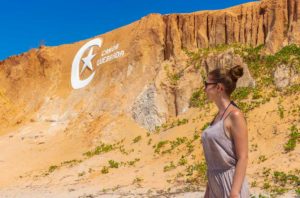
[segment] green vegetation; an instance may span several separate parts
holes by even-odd
[[[206,58],[207,58],[209,54],[213,53],[215,54],[223,52],[231,48],[236,48],[240,47],[240,44],[230,44],[232,45],[225,44],[221,44],[214,47],[203,48],[199,48],[195,51],[188,51],[187,49],[183,49],[183,50],[189,58],[188,64],[190,65],[194,65],[194,68],[197,69],[201,68],[201,61]]]
[[[101,173],[105,174],[109,173],[109,169],[115,168],[116,169],[121,167],[122,166],[134,166],[136,163],[137,162],[141,160],[138,158],[134,158],[136,159],[124,162],[118,162],[113,160],[109,160],[108,162],[108,166],[104,166],[101,171]]]
[[[295,149],[296,145],[296,143],[300,141],[300,133],[297,127],[295,126],[297,125],[292,125],[290,129],[289,139],[287,143],[284,146],[284,150],[287,152],[289,152]]]
[[[265,155],[260,155],[258,159],[259,160],[258,163],[260,163],[266,161],[267,159]]]
[[[167,140],[163,141],[161,141],[157,143],[157,144],[153,146],[155,148],[154,152],[159,154],[160,152],[160,150],[163,146],[164,148],[164,145],[168,144],[169,141]]]
[[[118,168],[119,167],[119,163],[113,160],[109,160],[109,167],[112,168]]]
[[[166,71],[168,79],[171,85],[176,86],[178,82],[183,75],[183,71],[185,70],[180,70],[179,72],[171,71],[170,73],[169,69],[169,65],[165,65],[164,68],[165,72]]]
[[[90,151],[87,152],[82,155],[84,155],[88,157],[91,157],[95,155],[99,155],[100,154],[109,152],[115,149],[116,149],[115,145],[108,144],[102,143],[101,142],[100,146],[97,146],[94,150]]]
[[[136,162],[140,161],[140,159],[138,158],[133,159],[135,160],[128,161],[124,164],[131,166],[134,166]]]
[[[205,123],[205,124],[201,129],[201,131],[204,131],[210,124],[210,122],[209,122]]]
[[[176,167],[173,162],[172,160],[169,165],[164,166],[164,172],[172,170],[176,168]]]
[[[53,165],[49,167],[49,171],[50,173],[57,169],[59,167],[55,165]]]
[[[271,174],[271,169],[269,168],[265,168],[264,166],[263,173],[264,181],[261,187],[266,190],[270,193],[271,197],[275,197],[283,194],[290,190],[295,190],[296,194],[297,192],[298,187],[299,189],[300,181],[300,170],[298,169],[293,170],[295,171],[290,171],[286,173],[282,171],[273,171],[273,174]],[[254,185],[258,186],[256,183]]]
[[[142,178],[138,177],[137,177],[133,180],[132,184],[138,184],[136,185],[140,186],[140,183],[144,180]]]
[[[282,105],[282,100],[284,99],[280,98],[279,99],[279,100],[277,104],[278,105],[277,108],[278,113],[281,119],[284,118],[284,109]]]
[[[168,74],[169,79],[171,84],[174,85],[176,85],[178,81],[182,75],[181,73],[176,73],[174,74]]]
[[[264,182],[263,187],[263,189],[269,189],[271,187],[269,182]]]
[[[286,88],[283,92],[283,95],[290,95],[295,94],[300,92],[300,85],[299,84],[295,84],[295,85],[290,86]]]
[[[207,180],[207,174],[206,176],[207,168],[207,164],[204,162],[198,162],[192,165],[187,166],[186,171],[186,176],[190,176],[191,177],[188,181],[194,181],[191,178],[193,178],[197,180],[197,182],[202,183],[206,182]],[[194,174],[194,178],[193,176]]]
[[[192,139],[188,139],[187,137],[177,137],[176,140],[171,140],[173,141],[167,140],[161,141],[151,147],[155,148],[154,149],[154,153],[157,154],[162,154],[171,153],[173,150],[181,145],[185,144],[185,145],[187,149],[187,155],[191,154],[194,150],[194,146],[192,143],[196,140],[200,138],[200,137],[196,128]]]
[[[295,191],[298,197],[299,195],[300,197],[300,188],[299,186],[296,190],[295,188]]]
[[[239,54],[244,60],[247,63],[250,70],[253,75],[254,75],[255,79],[260,79],[258,78],[262,76],[265,78],[260,81],[266,84],[264,85],[268,85],[272,84],[272,80],[271,76],[272,70],[276,65],[281,64],[287,64],[292,63],[297,67],[295,68],[299,68],[300,54],[300,47],[294,44],[283,47],[280,51],[279,51],[273,55],[262,55],[261,50],[262,52],[263,46],[263,45],[253,48],[248,46],[248,47],[237,48],[235,49],[235,53]]]
[[[74,159],[75,160],[65,161],[60,164],[63,165],[69,165],[69,167],[75,166],[74,165],[82,162],[82,160],[78,160]]]
[[[118,147],[119,150],[122,154],[129,155],[129,153],[134,152],[134,149],[133,149],[126,151],[124,147],[124,145],[122,145]]]
[[[106,144],[102,142],[99,143],[100,145],[96,147],[96,148],[91,151],[90,151],[83,153],[83,155],[89,157],[93,157],[95,155],[99,155],[103,153],[106,153],[112,151],[116,149],[120,149],[120,151],[122,150],[123,146],[124,145],[119,145],[124,142],[125,139],[123,139],[121,140],[120,141],[113,144]]]
[[[268,197],[259,193],[259,194],[258,198],[268,198]],[[256,198],[256,196],[251,194],[250,197],[252,198]]]
[[[187,160],[185,156],[182,155],[179,161],[178,160],[178,165],[181,166],[183,166],[187,164]]]
[[[250,152],[257,151],[258,145],[256,144],[251,144]]]
[[[232,48],[234,53],[240,55],[247,64],[251,74],[254,78],[256,82],[255,87],[238,87],[232,94],[232,99],[236,101],[237,105],[241,108],[242,111],[246,113],[259,106],[269,101],[271,97],[276,97],[278,91],[282,95],[288,95],[298,93],[300,92],[300,85],[292,85],[281,91],[276,90],[273,84],[273,79],[272,74],[276,66],[280,64],[285,64],[291,67],[295,70],[300,73],[300,47],[294,44],[286,46],[276,53],[272,55],[263,54],[264,46],[262,45],[255,47],[234,43],[236,44],[224,45],[224,44],[214,47],[199,49],[192,51],[184,50],[189,58],[189,65],[194,65],[197,70],[201,68],[201,62],[207,58],[211,54],[218,54]],[[193,93],[190,99],[190,107],[194,107],[203,108],[205,105],[206,96],[202,84],[200,88]],[[203,74],[204,70],[200,69],[201,74],[203,80],[207,77]],[[283,116],[281,109],[279,109],[280,113],[280,116]],[[263,92],[266,88],[270,93]]]
[[[177,126],[184,125],[182,124],[187,124],[188,123],[188,119],[184,118],[182,120],[178,119],[177,122]]]
[[[207,170],[207,166],[205,162],[206,161],[200,162],[195,162],[192,164],[188,164],[188,158],[185,156],[181,156],[177,163],[178,166],[185,166],[185,167],[184,171],[181,171],[177,173],[174,179],[175,179],[175,182],[183,182],[187,184],[188,184],[189,187],[192,187],[189,185],[194,185],[199,186],[199,185],[204,183],[207,182],[207,174],[206,176]],[[173,162],[169,162],[171,163],[169,164],[164,167],[164,171],[169,171],[174,169],[177,168]]]
[[[155,126],[155,132],[158,133],[161,131],[165,131],[174,127],[186,124],[188,123],[188,119],[184,118],[183,119],[179,119],[175,120],[170,123],[165,123],[160,126]]]
[[[202,108],[205,104],[205,100],[207,100],[207,98],[203,88],[198,89],[197,91],[193,92],[189,102],[189,107],[195,107]]]
[[[78,160],[74,159],[74,160],[65,161],[63,162],[59,165],[51,165],[48,170],[48,173],[45,174],[47,175],[52,172],[56,170],[65,165],[69,165],[67,166],[71,167],[77,164],[82,162],[82,160]]]
[[[141,136],[138,136],[133,139],[133,143],[135,143],[139,142],[142,138]]]
[[[232,97],[233,100],[239,100],[246,99],[252,91],[252,88],[248,87],[240,87],[236,88],[234,92],[233,92],[231,97]]]
[[[105,166],[101,169],[101,173],[106,174],[109,172],[109,168]]]
[[[251,186],[252,188],[257,186],[257,182],[256,181],[252,181],[254,182],[251,182]]]

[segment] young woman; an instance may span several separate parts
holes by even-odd
[[[218,109],[218,113],[208,127],[202,132],[201,139],[207,165],[207,172],[208,182],[204,198],[246,198],[250,197],[246,172],[248,157],[248,136],[246,119],[238,107],[230,98],[231,93],[235,90],[237,81],[243,74],[243,68],[238,65],[228,70],[229,69],[218,68],[208,73],[207,80],[205,83],[205,91],[209,100],[215,103]]]

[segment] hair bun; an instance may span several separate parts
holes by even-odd
[[[229,70],[229,73],[233,81],[236,82],[238,79],[239,78],[242,76],[243,76],[243,67],[239,65],[237,65],[233,67]]]

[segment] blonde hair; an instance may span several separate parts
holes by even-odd
[[[209,72],[208,75],[210,75],[215,81],[223,84],[225,88],[225,92],[229,97],[234,90],[235,90],[237,81],[239,78],[243,76],[244,71],[242,66],[241,65],[237,65],[229,69],[221,68],[217,68]]]

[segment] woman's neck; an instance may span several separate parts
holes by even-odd
[[[227,108],[231,101],[230,98],[223,98],[219,99],[219,100],[215,102],[218,108],[220,114],[223,114],[226,108]]]

